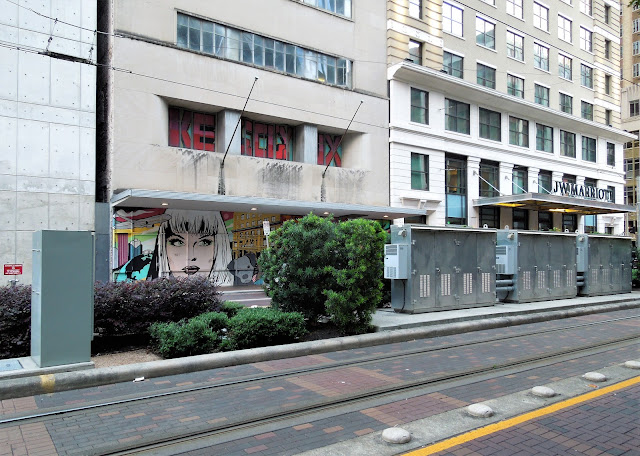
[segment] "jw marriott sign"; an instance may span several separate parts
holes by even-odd
[[[613,201],[613,190],[607,189],[601,189],[591,186],[585,186],[567,182],[555,181],[555,186],[552,192],[558,194],[565,196],[578,197],[588,199],[595,199],[605,201]]]

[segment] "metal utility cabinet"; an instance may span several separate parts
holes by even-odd
[[[461,228],[443,228],[409,224],[409,225],[391,227],[391,244],[385,246],[385,278],[394,279],[391,284],[392,306],[396,312],[414,313],[492,305],[496,302],[495,289],[495,249],[496,231],[487,229],[482,230]]]
[[[496,250],[497,296],[499,300],[509,302],[529,302],[553,299],[570,298],[576,296],[577,291],[576,282],[576,233],[571,233],[503,230],[498,230]]]
[[[578,294],[585,296],[590,296],[632,292],[631,276],[631,253],[632,245],[631,238],[615,236],[588,234],[590,235],[578,235],[577,242],[577,269],[579,284]]]
[[[93,238],[91,232],[63,231],[38,231],[33,234],[33,270],[31,316],[31,357],[39,367],[45,367],[90,362],[91,348],[91,340],[93,332]]]

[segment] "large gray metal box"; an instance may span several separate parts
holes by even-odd
[[[577,291],[576,282],[576,233],[565,233],[530,231],[498,230],[496,253],[499,268],[497,272],[504,275],[511,274],[514,282],[512,291],[505,292],[497,291],[498,299],[508,302],[529,302],[552,299],[570,298],[576,296]],[[501,259],[503,252],[505,260]]]
[[[443,228],[409,224],[401,227],[391,226],[391,244],[405,245],[409,246],[409,265],[408,278],[404,280],[392,280],[392,307],[396,312],[411,313],[419,313],[442,310],[467,308],[495,304],[495,251],[496,231],[487,229],[483,230],[460,228]]]
[[[31,318],[31,356],[38,366],[43,367],[89,362],[91,353],[91,340],[93,332],[93,237],[91,232],[63,231],[38,231],[33,234],[33,264]]]
[[[577,243],[578,258],[583,266],[580,271],[584,274],[584,285],[579,290],[579,294],[585,296],[591,296],[631,292],[632,288],[631,279],[631,255],[632,243],[631,238],[626,237],[603,235],[590,235],[578,235]]]

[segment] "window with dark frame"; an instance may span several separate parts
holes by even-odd
[[[596,162],[596,139],[584,136],[582,136],[582,159],[586,161]]]
[[[548,87],[545,87],[535,83],[534,88],[534,99],[535,103],[548,107],[549,106],[550,90]]]
[[[511,116],[509,118],[509,144],[524,147],[529,147],[529,122],[526,120]]]
[[[525,209],[517,209],[513,208],[513,228],[520,230],[529,230],[529,211]]]
[[[552,216],[551,212],[540,211],[538,214],[538,231],[550,231],[553,227]]]
[[[528,171],[526,167],[515,165],[512,171],[512,194],[522,194],[528,192]]]
[[[572,158],[576,157],[575,133],[573,133],[562,130],[560,130],[560,155]]]
[[[491,161],[481,160],[479,168],[479,197],[493,197],[500,196],[499,190],[499,164]]]
[[[443,51],[443,71],[447,74],[460,78],[463,78],[463,64],[464,58],[446,51]]]
[[[524,79],[518,77],[507,73],[507,93],[520,98],[524,98]]]
[[[583,101],[581,101],[581,117],[587,120],[593,120],[593,104]]]
[[[409,14],[411,17],[418,18],[418,19],[422,18],[422,0],[409,0]]]
[[[500,222],[500,208],[496,207],[492,207],[482,206],[480,209],[480,226],[484,227],[485,225],[489,228],[499,228]]]
[[[501,113],[493,111],[483,108],[479,108],[479,137],[496,141],[501,141]]]
[[[550,194],[552,189],[552,173],[549,171],[540,171],[538,175],[538,193],[545,194]]]
[[[413,40],[409,40],[408,48],[409,56],[409,60],[413,63],[418,65],[422,65],[422,44],[418,42]]]
[[[536,150],[540,151],[553,153],[553,129],[552,127],[540,124],[536,124]]]
[[[445,130],[466,134],[470,134],[470,106],[469,104],[445,98]]]
[[[486,47],[490,49],[495,49],[495,24],[479,17],[476,17],[476,43],[481,46]]]
[[[496,72],[495,68],[489,67],[478,62],[477,67],[477,84],[490,88],[495,89],[496,85]]]
[[[446,223],[456,225],[467,225],[467,205],[466,201],[467,195],[467,173],[466,160],[452,156],[445,156],[445,183],[446,205]]]
[[[561,93],[559,93],[560,106],[560,110],[568,114],[572,114],[573,102],[573,97],[569,95]]]
[[[607,142],[607,165],[610,166],[615,166],[615,144]]]
[[[411,88],[411,121],[424,124],[429,124],[429,116],[428,105],[429,101],[428,92],[413,88]]]
[[[427,155],[415,153],[411,153],[411,189],[429,191],[429,156]]]

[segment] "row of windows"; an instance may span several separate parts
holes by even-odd
[[[464,37],[464,28],[463,9],[455,5],[443,2],[443,31],[459,37]],[[476,44],[495,50],[495,22],[476,16]],[[524,61],[524,36],[508,30],[506,34],[508,56],[521,61]],[[541,3],[533,2],[533,20],[534,26],[545,31],[549,32],[549,9]],[[558,13],[558,38],[571,43],[573,42],[573,21]],[[579,26],[579,40],[580,48],[588,52],[593,52],[593,32],[585,27]],[[507,2],[507,12],[522,19],[522,0],[518,3]],[[611,58],[611,40],[605,40],[605,54],[607,59]]]
[[[464,71],[464,58],[444,50],[443,55],[443,72],[463,79]],[[477,84],[496,90],[496,69],[477,62]],[[507,73],[507,93],[520,98],[524,98],[525,80],[520,77]],[[550,103],[550,88],[535,83],[534,88],[534,102],[549,107]],[[560,77],[572,78],[572,59],[563,55],[559,55],[558,65]],[[573,115],[573,97],[564,93],[560,93],[559,109],[563,112]],[[593,88],[593,69],[581,63],[581,82],[583,86]],[[581,101],[581,116],[588,120],[593,120],[593,104]],[[548,48],[545,52],[539,52],[540,65],[548,65]],[[611,90],[611,75],[605,75],[605,93],[609,94]]]
[[[351,0],[302,0],[303,3],[311,5],[331,12],[342,16],[350,18],[352,14],[351,11]]]
[[[351,80],[352,64],[350,60],[323,54],[294,45],[222,25],[183,14],[178,13],[177,24],[177,46],[225,58],[230,60],[242,62],[333,85],[344,87],[351,87]]]
[[[520,19],[523,19],[523,0],[506,0],[506,10],[507,14],[514,16]],[[592,16],[593,9],[592,0],[580,0],[580,11],[585,14]],[[610,6],[605,5],[605,22],[610,23]],[[534,2],[534,15],[536,11],[536,5],[539,9],[541,7],[547,9],[539,3]],[[495,6],[495,0],[481,0],[494,6]],[[566,3],[571,4],[571,0],[561,0]]]
[[[445,97],[445,129],[449,131],[466,134],[470,134],[470,104],[450,99]],[[502,113],[479,107],[479,137],[495,141],[502,141],[501,132]],[[411,121],[425,124],[429,124],[429,93],[418,89],[411,88]],[[529,121],[513,116],[509,116],[509,144],[522,147],[529,147]],[[536,122],[536,150],[553,153],[553,128]],[[576,159],[576,134],[560,129],[560,155]],[[582,135],[582,160],[596,162],[596,139]],[[615,166],[615,145],[607,142],[607,165]],[[587,103],[591,107],[582,108],[586,110],[591,109],[590,115],[592,116],[592,106]]]

